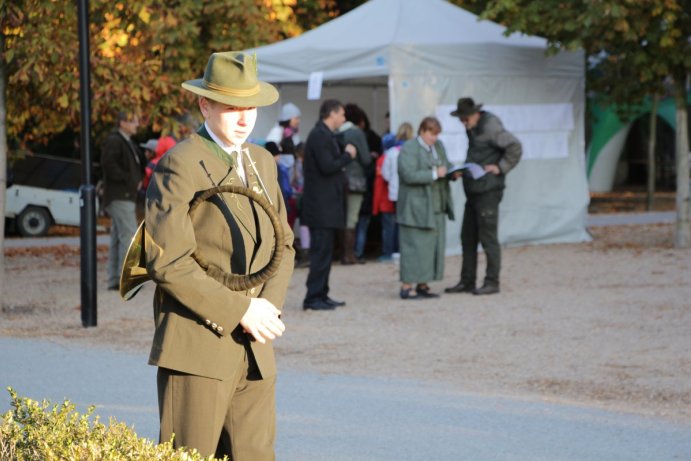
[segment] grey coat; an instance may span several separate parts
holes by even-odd
[[[350,122],[345,122],[339,130],[339,136],[341,137],[343,146],[351,143],[356,149],[357,153],[355,159],[346,166],[345,171],[348,182],[348,192],[366,192],[366,168],[372,163],[372,159],[366,137],[364,131]]]
[[[425,150],[416,138],[406,142],[402,147],[398,159],[399,189],[397,207],[397,223],[414,227],[431,229],[436,227],[435,213],[438,211],[446,214],[450,219],[454,220],[453,203],[447,178],[442,178],[435,180],[433,171],[436,167]],[[451,168],[442,143],[437,141],[434,147],[441,165]]]
[[[522,147],[520,141],[511,133],[504,128],[500,119],[490,112],[482,111],[480,118],[476,126],[467,132],[469,144],[466,162],[482,165],[497,164],[501,172],[499,175],[487,174],[475,180],[469,175],[463,175],[463,182],[466,195],[473,195],[494,190],[502,190],[505,186],[505,175],[516,166],[522,156]]]

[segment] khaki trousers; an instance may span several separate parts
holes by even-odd
[[[249,364],[246,353],[244,364],[232,379],[220,380],[191,375],[159,367],[157,376],[160,422],[160,442],[169,441],[174,433],[174,447],[196,448],[203,456],[213,455],[219,459],[226,455],[233,461],[275,461],[274,447],[275,433],[275,376],[262,380],[250,352]]]

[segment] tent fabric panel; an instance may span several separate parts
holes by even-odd
[[[389,74],[388,57],[389,53],[387,48],[353,48],[337,53],[323,53],[314,49],[307,48],[298,53],[273,56],[267,56],[258,51],[258,75],[260,79],[271,83],[290,82],[306,82],[312,72],[324,71],[324,80],[336,80],[376,76],[384,76]]]
[[[410,121],[416,127],[422,117],[437,114],[437,109],[460,96],[473,96],[477,102],[491,101],[492,105],[529,104],[568,104],[572,111],[565,127],[554,126],[555,133],[563,134],[562,129],[567,129],[568,157],[555,159],[524,159],[507,177],[507,186],[500,211],[500,240],[505,244],[522,242],[565,241],[584,241],[587,237],[584,220],[578,221],[585,216],[589,199],[584,162],[584,113],[583,76],[579,75],[567,80],[558,78],[516,78],[512,76],[476,78],[451,77],[430,72],[425,75],[391,76],[390,95],[392,107],[392,128],[404,121]],[[446,247],[451,251],[459,250],[461,218],[448,223],[449,236]],[[455,198],[456,215],[461,217],[465,200],[460,186],[453,186]],[[449,116],[442,120],[442,127],[458,122]],[[449,151],[449,156],[454,157],[455,152]],[[574,222],[579,224],[572,228]]]
[[[356,48],[380,47],[395,44],[412,44],[451,45],[485,43],[497,43],[540,48],[545,49],[547,41],[543,38],[514,34],[509,37],[504,36],[505,27],[490,21],[479,21],[475,15],[444,0],[370,0],[355,9],[297,37],[254,49],[265,57],[275,57],[312,48],[315,52],[331,54]]]
[[[421,74],[432,70],[438,74],[450,74],[467,77],[478,76],[505,76],[510,74],[516,77],[551,78],[569,78],[584,75],[583,51],[563,52],[548,57],[544,49],[511,46],[508,44],[482,43],[480,44],[438,47],[423,45],[392,45],[390,51],[390,67],[392,75],[403,74]]]

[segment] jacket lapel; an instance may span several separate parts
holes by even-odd
[[[246,143],[243,147],[245,152],[242,157],[243,165],[247,182],[247,187],[257,194],[262,195],[268,199],[268,192],[264,192],[261,182],[256,173],[258,170],[255,159],[251,158],[249,146]],[[259,216],[265,212],[252,201],[250,201],[250,205],[255,231],[254,235],[255,239],[255,243],[250,260],[250,266],[251,268],[259,251],[262,243],[261,235],[262,231],[261,220]]]
[[[418,151],[420,156],[422,160],[422,164],[430,168],[434,169],[434,164],[433,157],[431,151],[429,151],[423,146],[418,142],[417,143]]]
[[[254,246],[257,242],[255,221],[252,210],[251,201],[244,196],[237,194],[229,194],[225,193],[223,196],[239,226],[244,229],[243,234],[250,239],[245,239],[246,243]],[[238,171],[231,158],[220,146],[213,141],[203,125],[197,132],[214,156],[229,168],[229,172],[224,176],[220,178],[213,178],[214,181],[220,181],[214,185],[233,185],[243,187],[245,186],[237,171]],[[248,254],[252,254],[253,250],[252,248]]]

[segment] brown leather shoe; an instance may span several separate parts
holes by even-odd
[[[497,285],[488,285],[486,284],[481,287],[473,291],[474,296],[475,295],[484,295],[495,294],[500,292],[499,286]]]
[[[445,293],[472,293],[475,291],[475,287],[462,281],[457,284],[451,287],[449,287],[445,289]]]

